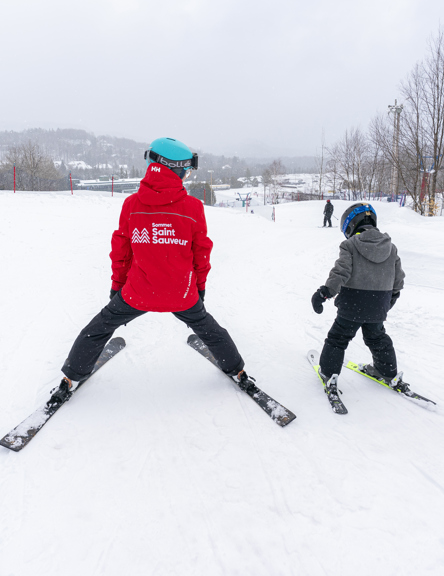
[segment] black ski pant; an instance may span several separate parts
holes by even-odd
[[[325,227],[328,221],[329,228],[330,227],[332,227],[331,216],[331,214],[325,214],[324,217],[324,221],[323,226]]]
[[[397,373],[397,364],[396,355],[392,340],[387,334],[384,327],[383,322],[375,323],[364,323],[351,321],[337,316],[326,338],[320,358],[320,369],[323,374],[329,378],[334,374],[340,374],[344,359],[345,352],[349,343],[355,336],[359,328],[361,327],[364,341],[370,350],[373,358],[373,365],[383,376],[393,378]]]
[[[96,361],[116,329],[125,324],[146,313],[132,307],[126,303],[119,291],[106,306],[91,321],[80,333],[75,341],[67,358],[62,368],[62,372],[69,378],[75,381],[80,380],[90,374]],[[243,369],[244,362],[226,329],[222,328],[206,310],[200,297],[198,302],[190,309],[172,314],[187,325],[208,347],[217,361],[220,368],[227,373],[237,373]]]

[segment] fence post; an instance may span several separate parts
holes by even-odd
[[[14,162],[14,193],[16,193],[16,166]]]
[[[112,175],[112,198],[113,196],[114,181],[114,175]]]
[[[72,178],[71,173],[70,171],[69,177],[70,181],[71,193],[73,196],[73,191]]]

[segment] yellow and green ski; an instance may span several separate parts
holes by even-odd
[[[420,400],[431,403],[436,405],[436,402],[435,402],[412,391],[408,387],[409,385],[407,384],[407,389],[403,390],[398,389],[391,387],[387,382],[378,379],[368,374],[364,371],[360,370],[360,365],[350,361],[343,363],[347,368],[356,372],[374,381],[383,386],[403,395],[416,400]]]

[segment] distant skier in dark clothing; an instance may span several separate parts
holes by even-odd
[[[337,397],[337,380],[342,368],[346,348],[361,327],[365,344],[370,348],[374,364],[365,366],[368,374],[382,380],[395,389],[401,390],[407,386],[402,380],[402,372],[398,374],[396,356],[392,341],[385,331],[384,324],[389,310],[394,306],[404,285],[404,274],[397,251],[388,234],[378,231],[376,212],[370,204],[357,203],[351,206],[343,214],[341,220],[341,230],[347,239],[341,243],[339,257],[331,271],[325,285],[321,286],[312,297],[312,305],[316,313],[321,314],[326,300],[336,296],[335,303],[338,309],[337,316],[327,336],[319,361],[319,374],[324,383],[327,394]]]
[[[324,208],[324,218],[323,227],[326,227],[327,221],[330,228],[331,227],[332,227],[331,217],[332,217],[334,209],[334,207],[329,199],[328,199]]]

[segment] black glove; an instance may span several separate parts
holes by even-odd
[[[396,292],[394,292],[396,291],[392,292],[392,295],[390,303],[390,309],[392,309],[395,304],[397,300],[400,296],[400,291]]]
[[[110,301],[118,292],[118,290],[115,290],[111,289],[110,292],[110,297],[109,295]]]
[[[198,291],[199,296],[202,301],[203,302],[204,302],[205,296],[205,288],[204,290]]]
[[[332,297],[332,295],[329,290],[326,286],[321,286],[315,293],[312,297],[311,301],[314,310],[317,314],[321,314],[323,311],[323,303],[328,299]]]

